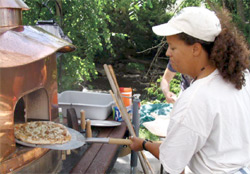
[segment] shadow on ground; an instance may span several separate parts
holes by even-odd
[[[129,154],[123,157],[118,157],[118,158],[111,172],[111,174],[129,174],[130,172],[130,158],[131,154]],[[158,159],[156,159],[153,155],[146,151],[144,151],[144,153],[146,156],[151,166],[154,171],[155,174],[160,174],[160,169],[161,165]],[[139,159],[138,159],[137,163],[137,167],[136,174],[143,174],[143,172]]]

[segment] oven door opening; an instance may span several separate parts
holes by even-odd
[[[46,121],[50,120],[49,103],[49,99],[46,90],[43,88],[37,90],[27,94],[20,98],[17,103],[15,108],[14,115],[14,123],[21,123],[29,121]]]

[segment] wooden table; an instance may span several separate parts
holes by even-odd
[[[112,169],[117,158],[120,149],[120,145],[106,144],[96,143],[92,143],[89,147],[84,153],[81,159],[71,171],[70,173],[74,174],[78,173],[85,174],[100,174],[109,173]],[[105,137],[120,138],[124,138],[127,128],[125,122],[120,122],[123,123],[119,126],[115,127],[108,127],[96,128],[92,127],[95,129],[98,129],[99,133],[98,133],[97,137]]]

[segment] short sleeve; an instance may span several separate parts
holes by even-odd
[[[170,59],[167,65],[167,68],[172,72],[178,72],[172,67],[171,63]]]
[[[178,174],[182,172],[189,162],[194,154],[200,149],[202,148],[205,143],[206,139],[194,131],[186,127],[186,126],[172,120],[170,124],[170,125],[167,136],[164,142],[161,144],[160,149],[160,153],[159,158],[165,170],[169,173],[174,174]]]

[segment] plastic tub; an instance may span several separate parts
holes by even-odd
[[[71,91],[64,91],[58,95],[58,103],[60,108],[61,106],[62,110],[63,116],[66,117],[67,111],[67,109],[72,107],[75,108],[77,115],[78,118],[80,118],[80,111],[83,110],[85,111],[85,115],[86,119],[99,120],[104,120],[111,114],[112,110],[112,106],[115,102],[113,100],[112,96],[109,94],[95,92],[91,92]]]

